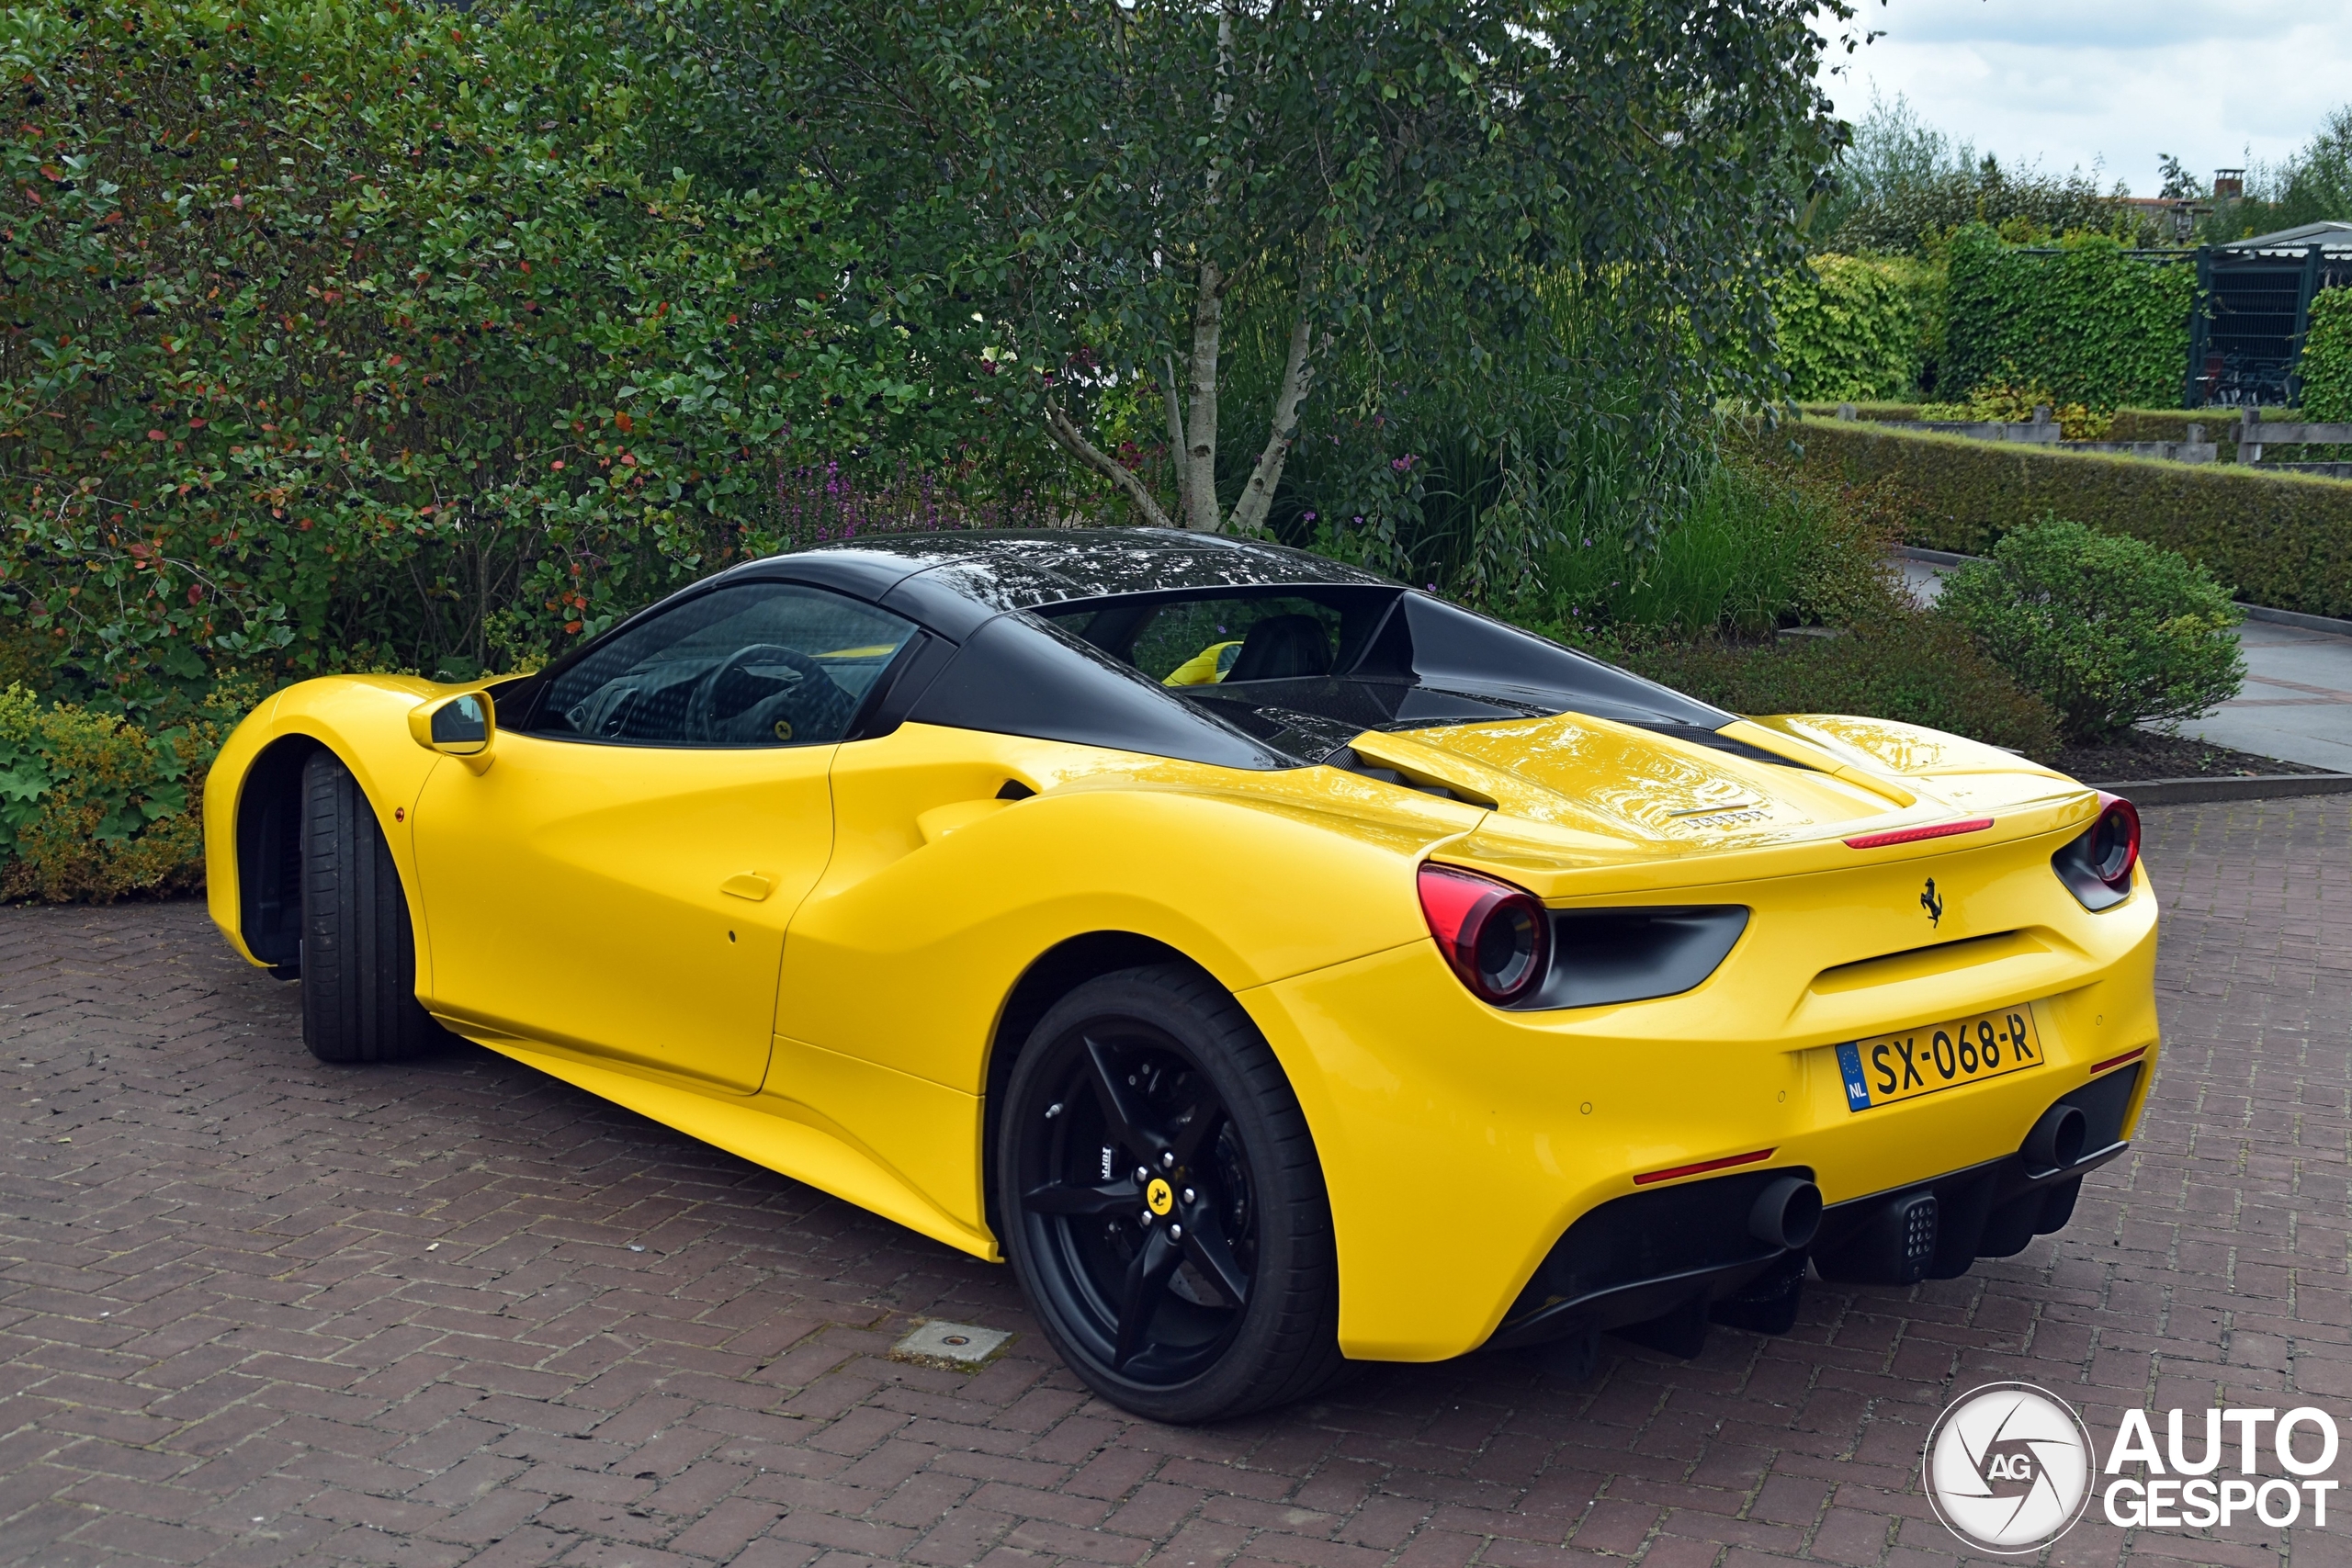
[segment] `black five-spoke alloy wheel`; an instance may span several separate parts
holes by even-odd
[[[1204,1421],[1304,1396],[1341,1370],[1336,1346],[1336,1280],[1328,1204],[1305,1119],[1275,1058],[1231,998],[1200,972],[1170,965],[1119,972],[1082,986],[1046,1013],[1013,1067],[1000,1128],[998,1204],[1010,1255],[1029,1301],[1062,1355],[1099,1393],[1136,1413],[1169,1421]]]

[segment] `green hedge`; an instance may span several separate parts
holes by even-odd
[[[1798,400],[1898,398],[1915,388],[1940,314],[1941,276],[1926,264],[1908,259],[1819,254],[1775,288],[1774,303],[1781,358],[1791,377],[1791,395]]]
[[[2188,318],[2195,285],[2193,269],[2184,264],[2157,264],[2130,256],[2115,240],[2095,235],[2071,235],[2053,252],[2008,246],[1988,227],[1974,224],[1955,234],[1950,250],[1945,355],[1939,363],[1939,391],[1948,397],[1993,382],[2046,389],[2058,403],[2079,402],[2095,409],[2165,405],[2177,400],[2187,363]]]
[[[670,172],[666,148],[648,143],[636,62],[593,30],[564,32],[519,6],[486,11],[93,0],[0,13],[0,65],[17,97],[0,130],[0,307],[12,329],[0,336],[0,637],[38,638],[57,690],[133,702],[161,682],[196,690],[222,671],[526,663],[745,550],[772,548],[789,530],[788,472],[841,452],[919,448],[948,415],[918,384],[928,373],[865,285],[874,265],[843,227],[844,197],[813,175],[759,191],[706,192]]]
[[[2299,366],[2305,415],[2312,421],[2328,423],[2352,421],[2352,288],[2335,288],[2320,294],[2312,302],[2308,333]]]
[[[1899,495],[1905,543],[1980,555],[2007,532],[2052,514],[2163,546],[2206,566],[2243,601],[2329,616],[2352,615],[2352,481],[2290,474],[2266,474],[2229,465],[2188,465],[1874,428],[1865,423],[1809,419],[1788,434],[1803,445],[1806,468],[1851,482],[1890,481]]]

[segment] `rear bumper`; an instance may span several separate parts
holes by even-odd
[[[1839,1226],[1853,1201],[1932,1187],[1956,1236],[2014,1194],[2000,1186],[1979,1200],[1960,1179],[2014,1156],[2052,1101],[2128,1066],[2141,1068],[2120,1129],[2082,1146],[2096,1151],[2128,1137],[2157,1055],[2154,899],[2143,884],[2132,901],[2103,913],[2086,912],[2050,874],[2047,845],[2029,845],[1979,876],[1954,856],[1933,866],[1948,907],[1939,948],[1858,965],[1853,959],[1911,938],[1890,908],[1924,925],[1916,863],[1860,877],[1746,886],[1712,901],[1747,903],[1758,911],[1731,956],[1706,983],[1674,998],[1555,1011],[1503,1012],[1476,1002],[1426,941],[1238,993],[1283,1063],[1308,1119],[1329,1194],[1340,1272],[1340,1345],[1353,1359],[1422,1361],[1455,1357],[1523,1327],[1528,1287],[1574,1226],[1613,1202],[1722,1177],[1657,1180],[1657,1172],[1753,1156],[1738,1172],[1808,1170]],[[1845,1091],[1835,1044],[2030,1002],[2045,1050],[2041,1066],[1855,1112]],[[1665,1265],[1606,1281],[1628,1293],[1606,1314],[1628,1324],[1662,1298],[1670,1306],[1703,1287],[1718,1303],[1768,1291],[1789,1260],[1745,1247],[1688,1260],[1704,1278],[1676,1282]],[[1587,1295],[1548,1286],[1534,1300]]]
[[[1684,1355],[1694,1354],[1709,1322],[1783,1333],[1792,1319],[1809,1261],[1828,1279],[1894,1283],[1962,1275],[1980,1258],[2013,1256],[2039,1235],[2054,1233],[2069,1221],[2082,1178],[2127,1151],[2122,1129],[2143,1072],[2137,1062],[2096,1077],[2052,1101],[2083,1110],[2090,1131],[2084,1154],[2068,1166],[2041,1168],[2021,1152],[1829,1206],[1810,1247],[1791,1249],[1759,1241],[1747,1229],[1750,1210],[1762,1188],[1783,1176],[1814,1177],[1809,1168],[1777,1167],[1629,1195],[1600,1205],[1577,1221],[1551,1248],[1488,1343],[1495,1348],[1523,1348],[1601,1331],[1632,1330],[1634,1337]],[[1901,1221],[1931,1197],[1931,1244],[1920,1248],[1917,1224],[1906,1238]]]

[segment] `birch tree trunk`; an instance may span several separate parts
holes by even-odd
[[[1049,404],[1044,412],[1050,435],[1080,462],[1106,478],[1131,501],[1149,525],[1207,533],[1254,534],[1263,529],[1289,453],[1295,442],[1301,409],[1313,386],[1312,324],[1303,300],[1291,333],[1284,369],[1272,405],[1267,437],[1242,492],[1228,513],[1220,506],[1216,487],[1223,280],[1213,264],[1203,264],[1201,291],[1195,302],[1194,341],[1184,388],[1179,389],[1173,355],[1167,361],[1163,387],[1178,493],[1173,516],[1135,473],[1096,447],[1062,409]]]
[[[1217,391],[1222,309],[1222,279],[1215,262],[1205,260],[1201,264],[1199,289],[1195,299],[1193,341],[1184,423],[1186,444],[1181,453],[1183,522],[1188,530],[1219,533],[1221,522],[1216,482],[1216,457],[1219,433]]]
[[[1311,327],[1302,300],[1300,313],[1293,327],[1283,376],[1275,398],[1268,440],[1232,513],[1232,528],[1235,533],[1253,534],[1262,530],[1289,452],[1295,440],[1300,408],[1312,387],[1310,357]]]
[[[1133,502],[1149,525],[1166,528],[1176,526],[1141,479],[1112,457],[1096,448],[1061,409],[1049,402],[1045,409],[1045,419],[1050,436],[1081,463],[1103,476]]]

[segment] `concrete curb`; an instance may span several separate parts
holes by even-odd
[[[2304,629],[2343,636],[2352,636],[2352,621],[2262,606],[2241,604],[2249,619],[2284,625]]]
[[[2342,619],[2239,603],[2249,619],[2352,637],[2352,620]],[[1894,552],[1900,558],[1941,567],[1958,567],[1983,558],[1967,555],[1917,547],[1897,546]]]
[[[1896,546],[1894,552],[1898,557],[1928,564],[1950,567],[1957,567],[1985,558],[1963,554],[1907,546]]]
[[[2091,786],[2122,796],[2139,807],[2267,799],[2352,793],[2352,773],[2239,776],[2218,775],[2116,782],[2084,781]]]

